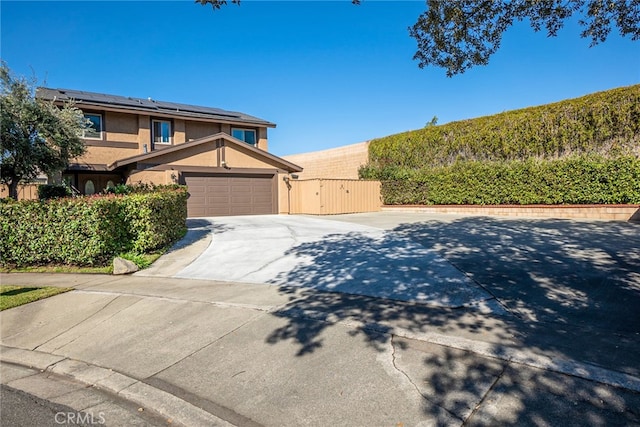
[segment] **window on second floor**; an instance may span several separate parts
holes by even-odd
[[[171,136],[172,131],[171,128],[171,122],[163,120],[152,120],[152,141],[157,144],[171,144],[172,141]]]
[[[102,116],[99,114],[84,114],[85,119],[88,119],[90,123],[88,128],[85,128],[83,132],[83,138],[92,139],[102,139]]]
[[[232,136],[235,138],[254,146],[256,145],[256,131],[251,129],[232,128]]]

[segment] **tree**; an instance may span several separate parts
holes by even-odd
[[[35,179],[40,174],[51,175],[67,168],[70,159],[81,155],[86,151],[81,137],[83,129],[87,128],[88,124],[82,112],[71,104],[65,104],[61,109],[51,102],[35,99],[36,81],[14,76],[4,61],[0,66],[0,183],[8,185],[10,198],[17,199],[17,187],[19,183]]]
[[[421,68],[432,65],[444,68],[448,77],[463,73],[474,66],[488,64],[490,57],[499,49],[503,33],[517,21],[528,19],[534,31],[540,31],[544,26],[549,37],[556,36],[566,20],[575,14],[581,17],[579,24],[584,28],[579,36],[591,39],[591,46],[605,41],[613,28],[617,27],[623,37],[630,36],[632,40],[640,40],[640,0],[513,0],[509,1],[493,0],[426,0],[426,11],[419,16],[417,21],[409,30],[409,34],[417,41],[417,51],[413,57]],[[219,9],[227,0],[195,0],[202,5],[211,4],[214,9]],[[240,0],[231,0],[235,4],[240,4]],[[360,0],[355,0],[351,2],[358,5]]]
[[[465,0],[451,1],[427,0],[427,9],[410,29],[410,36],[416,39],[419,48],[413,58],[418,60],[420,69],[431,64],[445,68],[448,77],[461,73],[474,66],[487,64],[491,55],[497,51],[500,46],[502,35],[514,22],[528,19],[534,31],[540,31],[544,26],[549,37],[554,37],[563,26],[565,21],[576,13],[582,17],[578,23],[584,28],[580,35],[584,38],[591,38],[591,46],[605,41],[610,33],[613,26],[617,26],[622,36],[630,36],[632,40],[638,40],[640,36],[640,0],[529,0],[495,1]]]

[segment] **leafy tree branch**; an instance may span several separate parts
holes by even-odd
[[[537,32],[544,28],[549,37],[555,37],[568,19],[575,15],[580,16],[579,23],[583,28],[579,36],[591,39],[590,47],[606,41],[613,28],[617,28],[621,36],[630,37],[633,41],[640,39],[640,0],[513,0],[509,1],[491,0],[426,0],[426,10],[418,18],[416,23],[409,28],[409,35],[417,41],[417,50],[413,58],[418,61],[418,67],[435,66],[444,68],[448,77],[462,73],[475,66],[488,64],[490,58],[500,47],[503,33],[517,21],[528,20],[533,30]],[[227,0],[194,0],[203,6],[209,4],[215,10],[227,4]],[[241,0],[231,0],[231,3],[239,5]],[[360,0],[353,0],[352,4],[360,4]]]

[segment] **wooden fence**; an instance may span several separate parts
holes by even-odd
[[[38,199],[38,184],[23,184],[18,186],[18,200],[33,200]],[[0,185],[0,198],[5,198],[9,196],[8,186],[4,185]]]
[[[290,180],[290,214],[307,214],[322,215],[369,212],[381,211],[380,181],[351,180],[347,179],[312,179],[308,180]]]

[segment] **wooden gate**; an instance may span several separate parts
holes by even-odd
[[[382,203],[380,192],[380,181],[374,181],[339,179],[312,179],[308,180],[290,180],[290,214],[310,214],[321,215],[355,213],[380,211]]]

